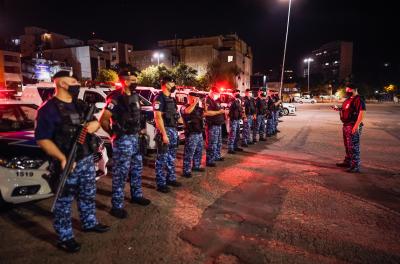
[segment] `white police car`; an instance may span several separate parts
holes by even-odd
[[[34,122],[38,106],[36,104],[15,100],[0,100],[0,202],[0,206],[6,202],[15,204],[27,202],[40,199],[47,198],[53,195],[49,182],[48,159],[44,152],[38,147],[34,138]],[[107,151],[102,144],[95,154],[96,175],[99,177],[107,174],[107,164],[108,160]]]
[[[295,114],[296,113],[296,109],[295,105],[288,103],[282,103],[282,110],[281,110],[283,115],[286,116],[291,114]]]

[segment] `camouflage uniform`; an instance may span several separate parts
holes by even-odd
[[[197,168],[196,169],[200,168],[202,155],[203,143],[203,138],[202,133],[191,133],[185,140],[184,156],[183,165],[183,173],[187,174],[191,173],[191,164],[193,161],[193,168]]]
[[[143,197],[141,182],[142,168],[143,170],[142,160],[142,156],[139,152],[138,139],[138,134],[133,135],[124,135],[117,139],[113,139],[113,150],[112,195],[112,207],[119,209],[123,208],[124,194],[124,188],[127,176],[129,175],[130,179],[130,183],[131,197]]]
[[[75,196],[77,197],[78,207],[83,230],[84,229],[92,228],[98,223],[95,214],[96,207],[95,203],[96,187],[96,175],[94,163],[92,154],[77,162],[75,169],[73,171],[68,178],[65,184],[64,193],[56,202],[54,210],[54,227],[59,237],[60,241],[65,241],[74,237],[72,229],[71,213],[72,209],[72,202]]]
[[[206,162],[207,164],[211,164],[213,163],[217,160],[221,158],[222,136],[222,130],[220,125],[207,125],[206,128]]]
[[[343,128],[343,137],[346,154],[345,157],[344,162],[349,164],[353,168],[359,169],[361,161],[360,160],[360,137],[362,132],[362,128],[363,126],[361,124],[358,130],[359,131],[354,134],[352,134],[353,125],[344,125]]]
[[[172,127],[165,127],[165,128],[169,141],[168,149],[166,153],[157,153],[156,162],[155,160],[156,182],[158,187],[166,185],[167,180],[170,181],[176,181],[175,162],[178,143],[178,133],[176,129]],[[167,174],[163,173],[165,168]]]
[[[232,151],[236,148],[238,148],[238,144],[240,137],[240,127],[239,120],[231,120],[230,123],[230,129],[228,143],[228,150],[232,150]]]

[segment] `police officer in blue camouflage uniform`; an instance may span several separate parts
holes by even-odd
[[[204,109],[199,106],[200,99],[196,95],[195,93],[191,92],[188,95],[188,104],[181,108],[181,115],[183,119],[185,127],[185,142],[183,164],[183,177],[191,178],[191,171],[203,172],[204,168],[200,168],[202,156],[203,142],[203,137],[202,132],[204,127],[203,123],[203,115]]]
[[[267,108],[266,117],[267,121],[266,128],[266,132],[268,137],[274,135],[274,115],[275,105],[273,98],[273,94],[271,90],[268,90],[268,95],[266,100],[267,102]]]
[[[114,91],[108,95],[106,105],[102,113],[100,121],[102,128],[112,137],[113,157],[112,182],[112,207],[109,214],[121,219],[126,218],[128,215],[125,209],[123,209],[124,193],[124,188],[127,176],[129,175],[130,179],[131,202],[144,206],[150,205],[150,200],[143,197],[141,180],[143,167],[142,156],[140,152],[139,139],[139,133],[145,133],[145,120],[141,114],[141,105],[139,96],[136,92],[137,78],[134,73],[127,71],[121,71],[119,77],[122,87]]]
[[[72,201],[76,196],[83,231],[102,233],[108,231],[109,227],[98,222],[96,215],[95,194],[96,196],[96,175],[93,154],[97,147],[97,142],[95,136],[91,135],[100,127],[97,120],[92,120],[86,124],[85,130],[87,134],[84,144],[79,145],[75,162],[75,166],[71,174],[67,178],[63,192],[56,202],[54,210],[54,220],[53,224],[59,239],[58,247],[68,252],[76,252],[80,250],[80,244],[75,241],[72,228],[71,214],[72,212]],[[35,137],[38,145],[52,158],[51,165],[54,173],[53,177],[60,173],[65,166],[67,161],[67,156],[73,143],[76,139],[77,133],[80,129],[89,107],[82,101],[77,99],[79,92],[80,86],[76,78],[72,77],[68,71],[60,71],[53,76],[56,87],[55,95],[40,107],[37,114],[37,121],[35,129]]]
[[[357,92],[357,88],[352,84],[348,84],[346,88],[346,93],[347,99],[343,102],[342,107],[335,107],[334,109],[340,112],[340,117],[343,124],[343,137],[346,153],[344,162],[335,164],[339,167],[348,168],[346,172],[355,173],[360,173],[360,139],[362,131],[363,125],[363,120],[366,110],[366,106],[364,101]]]
[[[264,92],[261,90],[258,91],[258,96],[256,100],[256,128],[254,131],[253,136],[253,140],[256,141],[256,136],[258,132],[259,135],[259,140],[262,141],[266,141],[265,136],[265,119],[267,104],[266,106],[265,96]]]
[[[176,89],[174,80],[168,76],[164,76],[161,81],[161,93],[158,94],[154,101],[153,106],[157,132],[156,138],[157,146],[157,155],[155,165],[157,191],[164,193],[171,192],[168,186],[180,187],[181,183],[176,180],[175,162],[178,143],[178,137],[177,126],[178,120],[181,124],[183,122],[177,110],[177,105],[175,99],[171,95]]]
[[[273,98],[274,104],[274,116],[273,121],[274,125],[273,130],[274,128],[274,134],[275,134],[281,131],[278,130],[279,116],[279,114],[281,101],[277,92],[275,92],[275,93],[272,98]]]
[[[228,142],[228,153],[231,154],[235,154],[237,150],[238,151],[243,151],[243,149],[237,146],[240,139],[240,121],[244,116],[242,105],[240,98],[240,91],[236,90],[233,95],[235,99],[232,101],[229,107],[229,111],[230,127]]]
[[[242,146],[245,147],[254,144],[252,136],[253,134],[252,130],[254,129],[253,126],[253,122],[255,121],[256,117],[256,108],[255,101],[253,97],[253,95],[250,89],[246,89],[245,93],[245,97],[243,99],[243,104],[245,115],[243,119],[242,141]]]
[[[219,91],[217,87],[212,87],[210,92],[206,99],[205,106],[205,111],[204,115],[206,118],[206,127],[205,131],[206,137],[206,166],[211,167],[216,167],[216,161],[222,161],[225,159],[221,156],[222,138],[222,130],[221,126],[225,123],[225,112],[221,106],[220,95]]]

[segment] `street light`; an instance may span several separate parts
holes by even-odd
[[[160,59],[163,59],[164,58],[164,54],[160,52],[156,52],[153,54],[153,58],[156,58],[159,66],[160,63]]]
[[[308,86],[308,94],[310,94],[310,63],[314,61],[312,58],[306,58],[305,60],[304,58],[304,63],[307,63],[308,67],[307,68]]]
[[[288,11],[287,23],[286,32],[285,41],[283,57],[282,69],[281,76],[280,88],[279,92],[279,96],[281,99],[283,84],[284,73],[285,63],[286,52],[287,44],[288,34],[289,26],[290,16],[291,4],[292,0],[289,0]]]

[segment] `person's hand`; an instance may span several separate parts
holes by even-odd
[[[354,126],[352,129],[352,134],[356,134],[358,131],[358,126]]]
[[[98,121],[96,120],[94,121],[88,122],[86,125],[87,132],[90,134],[93,134],[94,133],[99,129],[100,125]]]
[[[66,165],[67,161],[67,160],[65,156],[64,155],[62,159],[60,159],[61,170],[62,169],[63,171]]]
[[[169,139],[167,135],[166,134],[162,136],[163,143],[169,145]]]

